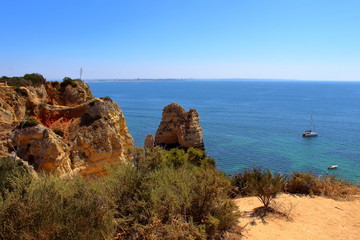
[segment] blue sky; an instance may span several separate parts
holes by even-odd
[[[85,1],[67,0],[40,1],[36,0],[3,0],[0,4],[1,8],[0,21],[0,75],[15,76],[33,72],[42,73],[47,79],[61,79],[66,76],[78,78],[80,66],[83,68],[83,79],[107,78],[261,78],[319,80],[360,80],[360,1],[356,0],[230,0],[89,0]]]

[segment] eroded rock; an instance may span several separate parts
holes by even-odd
[[[152,149],[155,145],[155,139],[152,135],[152,134],[149,133],[146,137],[144,141],[144,148],[147,149]]]
[[[172,103],[164,107],[162,115],[162,120],[157,130],[155,137],[155,141],[156,145],[160,145],[166,148],[171,148],[178,147],[186,149],[192,147],[202,149],[204,149],[202,129],[199,123],[199,116],[196,110],[192,108],[187,112],[183,107],[176,103]]]
[[[55,82],[46,82],[32,86],[8,86],[0,85],[0,131],[1,135],[0,142],[0,157],[8,155],[9,151],[14,153],[33,166],[38,171],[45,171],[63,175],[78,172],[87,176],[94,176],[103,174],[107,165],[119,164],[131,158],[130,148],[134,145],[133,140],[128,130],[124,116],[118,105],[109,98],[99,99],[93,97],[87,84],[81,81],[76,81],[76,85],[62,84]],[[40,122],[37,126],[23,127],[23,123],[31,119]]]

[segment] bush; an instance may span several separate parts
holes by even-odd
[[[45,84],[46,80],[41,74],[35,73],[31,73],[33,74],[26,74],[22,77],[25,79],[29,81],[35,86],[42,85],[40,84]]]
[[[202,164],[203,160],[207,158],[207,157],[206,153],[202,150],[194,148],[190,148],[187,150],[188,160],[189,162],[197,166],[200,166]]]
[[[326,175],[322,177],[316,176],[312,173],[306,172],[301,172],[300,171],[291,174],[289,179],[287,182],[285,190],[289,193],[300,194],[307,194],[328,197],[335,199],[343,199],[349,197],[349,195],[356,194],[360,193],[359,188],[355,185],[338,179],[334,176],[330,176]]]
[[[20,178],[25,179],[26,182],[30,182],[30,175],[28,169],[27,169],[23,166],[22,162],[13,158],[7,157],[3,157],[5,158],[0,158],[0,199],[5,197],[7,193],[14,191],[15,187],[16,187],[15,180],[16,178]]]
[[[2,77],[0,80],[0,82],[4,83],[7,82],[7,85],[10,86],[17,86],[15,87],[27,86],[31,85],[31,82],[21,77],[12,77],[10,78],[6,77]]]
[[[250,178],[253,173],[254,172],[258,170],[255,168],[253,169],[246,169],[241,172],[235,174],[231,176],[232,188],[231,195],[232,197],[243,196],[248,196],[253,194],[253,190],[251,189],[250,182]]]
[[[57,239],[66,239],[70,240],[77,239],[109,239],[114,233],[113,213],[101,196],[92,186],[91,184],[80,177],[69,179],[50,176],[43,176],[38,178],[34,178],[28,186],[25,186],[18,180],[17,190],[9,194],[7,198],[0,204],[0,239],[40,239],[44,240]]]
[[[109,96],[105,96],[105,97],[100,98],[105,101],[108,101],[113,102],[111,98]]]
[[[141,151],[136,151],[139,157],[138,168],[128,164],[117,166],[110,171],[103,187],[104,191],[103,195],[109,196],[117,207],[117,215],[118,231],[122,233],[118,235],[118,239],[211,239],[218,238],[222,232],[230,228],[235,222],[237,218],[236,208],[232,201],[226,196],[231,183],[224,175],[213,168],[203,168],[181,161],[182,165],[172,164],[160,164],[156,167],[148,168],[153,164],[145,165],[142,161],[146,162],[146,158]],[[182,157],[181,152],[173,151]]]
[[[74,80],[68,77],[65,77],[60,85],[63,89],[64,88],[69,85],[70,85],[74,88],[78,87],[77,86],[76,80]]]
[[[36,125],[41,124],[35,119],[28,119],[23,121],[22,121],[18,127],[20,129],[29,127],[38,126]]]
[[[319,181],[318,180],[314,174],[309,172],[303,172],[297,171],[299,172],[292,173],[289,178],[289,179],[286,184],[286,192],[292,193],[295,194],[310,194],[310,195],[319,193],[317,187]]]
[[[360,193],[360,189],[355,185],[338,179],[334,176],[330,176],[326,175],[323,177],[318,179],[316,186],[313,190],[314,194],[332,198],[335,199],[345,199],[349,197],[351,195],[358,194]]]
[[[0,78],[0,82],[8,82],[6,83],[10,86],[22,87],[20,86],[38,86],[45,83],[46,81],[46,80],[41,74],[33,73],[31,74],[26,74],[22,77],[8,77],[4,76]]]
[[[178,149],[174,148],[165,152],[165,159],[164,164],[169,165],[167,166],[172,166],[176,168],[184,165],[187,161],[187,156],[184,150],[182,149]]]
[[[249,172],[248,179],[249,188],[259,200],[263,203],[265,208],[268,208],[270,203],[272,199],[276,198],[277,195],[283,191],[285,180],[284,176],[280,174],[273,174],[267,169],[264,170],[255,168],[254,167],[253,171]]]
[[[146,151],[141,148],[134,149],[135,166],[131,163],[126,163],[109,169],[107,176],[87,182],[81,177],[61,178],[50,175],[41,175],[36,178],[29,175],[17,175],[13,173],[23,171],[17,163],[9,160],[0,162],[0,186],[3,193],[0,199],[0,239],[111,239],[144,239],[193,239],[197,240],[208,239],[219,239],[224,231],[233,226],[238,217],[234,203],[227,197],[230,181],[226,176],[212,167],[197,166],[188,161],[186,153],[182,150],[174,151],[170,154],[159,147]],[[176,155],[181,157],[180,165],[174,164]]]

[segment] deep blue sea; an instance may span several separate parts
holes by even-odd
[[[93,82],[89,83],[95,97],[109,96],[119,104],[124,113],[128,126],[137,146],[142,146],[146,135],[151,132],[154,136],[161,119],[162,110],[168,103],[176,102],[182,105],[185,109],[196,108],[199,113],[207,153],[216,160],[219,169],[229,174],[236,172],[242,169],[257,166],[265,167],[277,172],[288,173],[298,170],[311,171],[317,174],[324,174],[329,173],[360,185],[360,82],[331,82],[244,80],[196,80],[178,81],[135,81],[113,82]],[[319,137],[305,138],[301,137],[301,133],[309,128],[311,114]],[[339,164],[338,170],[327,170],[327,165]]]

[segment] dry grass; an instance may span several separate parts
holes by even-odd
[[[351,200],[353,195],[360,194],[360,188],[357,186],[353,184],[340,180],[336,179],[335,177],[329,176],[325,176],[325,177],[319,180],[316,187],[317,187],[316,191],[320,193],[318,195],[328,197],[337,200]]]
[[[291,174],[286,184],[285,191],[289,193],[296,194],[313,195],[322,196],[330,198],[337,200],[344,200],[351,199],[353,195],[360,194],[360,190],[359,187],[353,184],[340,180],[333,176],[326,175],[322,177],[316,177],[313,173],[305,172],[298,172]]]
[[[235,226],[225,233],[221,239],[228,240],[238,240],[242,238],[243,236],[242,232],[244,231],[244,228],[239,226],[238,224],[237,226]]]
[[[297,204],[295,203],[290,201],[284,202],[286,201],[282,201],[274,200],[271,205],[271,208],[275,210],[274,211],[277,216],[284,217],[286,220],[291,221],[293,220],[293,215],[295,208],[296,210]]]

